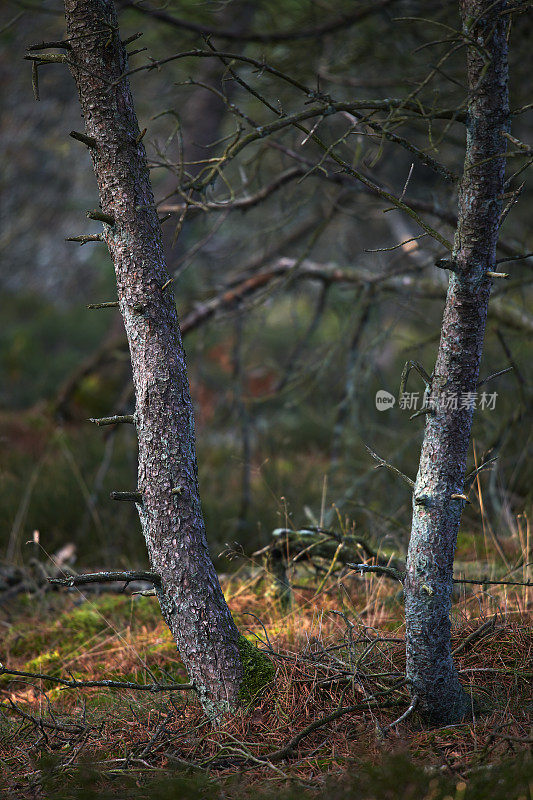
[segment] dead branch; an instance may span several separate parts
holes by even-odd
[[[359,711],[368,711],[372,709],[391,707],[398,705],[397,701],[383,704],[375,702],[363,702],[361,703],[341,708],[314,721],[293,737],[281,748],[271,753],[267,754],[264,758],[270,762],[274,763],[282,760],[290,756],[294,750],[302,740],[314,732],[347,714],[355,713]]]
[[[121,0],[121,7],[130,8],[140,13],[174,27],[204,36],[212,36],[227,40],[241,42],[274,43],[320,38],[324,35],[347,29],[372,14],[378,13],[393,3],[395,0],[380,0],[335,20],[330,21],[318,26],[290,31],[254,32],[246,32],[217,28],[213,28],[176,17],[162,10],[138,4],[132,0]]]
[[[161,581],[160,576],[154,573],[145,571],[107,571],[109,572],[89,573],[73,576],[66,578],[48,578],[49,584],[71,587],[93,583],[100,583],[122,581],[129,583],[133,581],[140,580],[149,582],[156,586],[161,586]]]
[[[161,684],[157,683],[147,684],[141,684],[134,682],[127,682],[111,680],[90,680],[86,681],[74,679],[66,679],[54,676],[44,673],[35,673],[9,669],[0,664],[0,675],[43,680],[51,682],[66,688],[103,688],[124,689],[157,693],[167,691],[185,691],[194,689],[193,683],[177,683]]]
[[[192,212],[201,212],[235,210],[246,211],[256,206],[285,185],[293,180],[306,174],[307,170],[302,167],[293,167],[281,173],[270,183],[264,186],[254,194],[226,201],[218,201],[198,203],[182,203],[178,204],[164,203],[158,209],[164,212],[180,212],[187,211],[189,215]]]
[[[379,575],[383,575],[387,577],[392,578],[402,583],[404,579],[404,574],[395,569],[386,566],[361,564],[350,563],[346,565],[359,572],[375,573]]]
[[[377,466],[373,469],[385,468],[391,471],[396,474],[400,477],[412,488],[414,488],[415,482],[397,468],[390,464],[379,456],[366,445],[364,445],[368,452],[377,463]]]
[[[417,695],[413,695],[412,700],[409,706],[405,712],[397,719],[391,723],[384,727],[380,727],[380,734],[385,738],[391,729],[395,727],[410,717],[415,711],[418,704],[418,699]]]
[[[69,725],[55,722],[53,723],[46,720],[41,717],[37,718],[25,712],[17,706],[11,698],[7,698],[12,710],[23,719],[31,722],[38,728],[46,728],[51,730],[55,730],[60,732],[78,734],[84,733],[87,729],[83,726],[79,724]]]
[[[497,619],[497,615],[495,615],[490,619],[477,628],[470,634],[457,646],[452,651],[452,655],[454,656],[464,652],[464,651],[469,649],[474,643],[486,635],[495,631]]]

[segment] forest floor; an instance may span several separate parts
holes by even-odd
[[[532,739],[533,681],[532,589],[522,586],[458,587],[453,610],[453,647],[461,679],[476,701],[471,721],[436,729],[424,728],[415,711],[393,725],[411,706],[403,676],[405,667],[403,606],[398,584],[383,576],[339,570],[326,577],[304,564],[292,573],[293,605],[286,609],[273,597],[271,579],[262,564],[247,562],[223,583],[226,596],[241,632],[272,656],[277,669],[275,681],[221,730],[215,730],[205,719],[192,691],[151,691],[135,688],[65,687],[45,678],[0,675],[0,788],[6,798],[229,798],[252,797],[301,798],[319,796],[386,800],[398,797],[432,800],[530,800],[533,789]],[[0,659],[6,669],[82,681],[109,680],[146,684],[188,681],[154,597],[72,589],[19,596],[0,610],[2,642]],[[460,555],[466,576],[481,574],[472,543],[463,538]],[[510,541],[506,557],[516,564],[521,554]],[[523,581],[521,567],[508,579]]]

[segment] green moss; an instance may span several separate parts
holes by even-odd
[[[28,672],[45,672],[52,675],[58,674],[58,668],[61,658],[60,652],[56,649],[45,652],[26,662],[18,669]],[[0,676],[0,686],[9,684],[14,678],[8,674],[4,674]]]
[[[273,678],[275,673],[275,666],[269,658],[248,641],[243,635],[239,635],[238,645],[243,667],[243,681],[239,693],[239,699],[246,703],[252,701]]]
[[[24,671],[48,672],[51,674],[55,674],[54,670],[49,668],[56,666],[60,660],[61,657],[59,651],[56,649],[43,653],[28,661],[24,665]]]
[[[149,598],[105,595],[82,605],[62,612],[51,622],[45,618],[32,619],[30,623],[24,619],[11,627],[4,641],[5,649],[10,657],[32,659],[25,664],[24,668],[30,670],[54,661],[59,662],[62,658],[82,652],[87,642],[96,636],[123,626],[125,619],[130,619],[135,626],[155,626],[160,619],[159,606]],[[162,650],[168,647],[167,642],[157,646]]]

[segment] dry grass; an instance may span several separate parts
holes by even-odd
[[[397,584],[381,577],[334,573],[317,597],[317,584],[302,569],[295,577],[295,603],[285,615],[269,596],[270,587],[265,575],[246,566],[225,583],[226,594],[240,628],[262,647],[270,647],[277,667],[276,678],[254,705],[233,718],[222,730],[212,730],[191,693],[158,694],[92,689],[63,690],[42,680],[0,679],[3,785],[20,797],[37,797],[42,754],[56,754],[55,773],[67,777],[77,763],[88,760],[99,770],[101,786],[112,784],[117,771],[126,770],[138,783],[150,775],[171,774],[189,764],[207,771],[227,788],[236,774],[241,778],[236,792],[297,780],[320,788],[326,776],[339,777],[363,763],[378,763],[387,753],[408,752],[411,762],[464,781],[478,769],[531,747],[532,669],[531,598],[526,587],[491,587],[491,591],[463,587],[453,609],[453,644],[458,650],[456,661],[465,685],[478,700],[473,722],[431,730],[423,729],[415,714],[392,729],[386,728],[409,707],[409,695],[401,679],[405,667],[403,611]],[[145,682],[187,679],[154,598],[103,595],[98,598],[76,594],[48,594],[38,601],[28,597],[24,611],[1,623],[5,630],[1,661],[10,668],[91,679],[115,678]],[[284,760],[271,756],[306,726],[340,708],[355,705],[358,709],[317,728],[304,737]],[[467,638],[484,625],[481,637]]]

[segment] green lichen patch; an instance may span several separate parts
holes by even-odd
[[[255,699],[268,683],[273,680],[275,673],[275,667],[271,660],[263,653],[256,648],[245,636],[239,635],[238,645],[243,668],[243,679],[239,693],[239,699],[243,702],[248,703]]]

